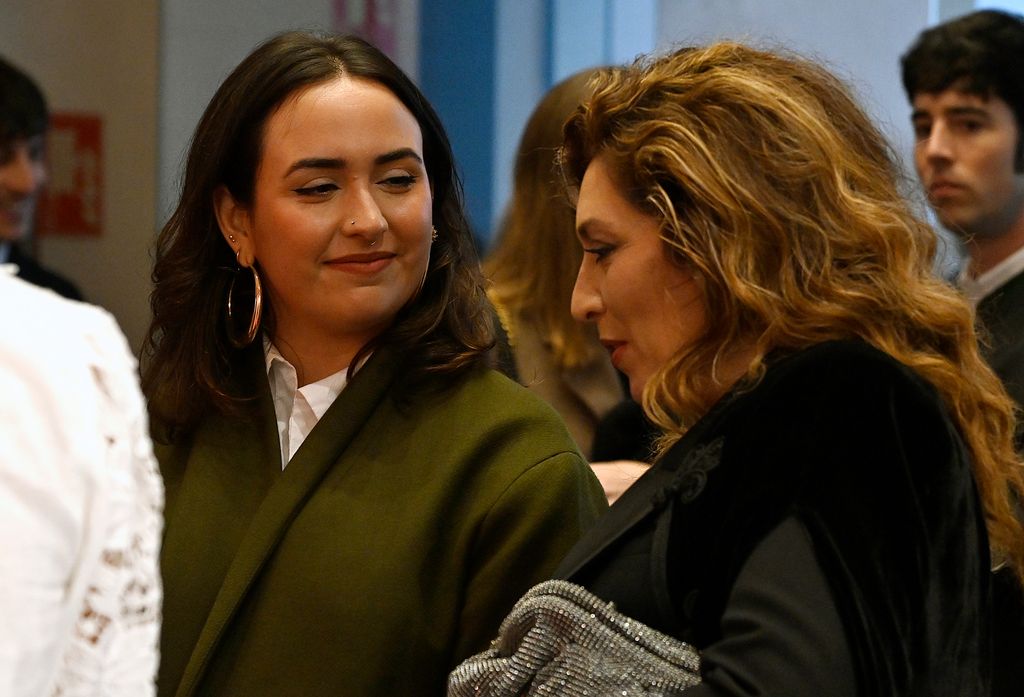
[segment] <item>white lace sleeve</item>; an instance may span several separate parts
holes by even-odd
[[[103,311],[24,289],[0,273],[0,311],[16,331],[0,332],[0,618],[0,693],[6,697],[152,696],[157,660],[161,591],[158,568],[163,492],[149,440],[145,408],[138,387],[135,362],[115,322]]]
[[[62,697],[143,697],[153,694],[153,680],[157,666],[161,591],[158,562],[163,493],[148,434],[146,414],[135,379],[134,360],[118,347],[94,341],[97,360],[93,370],[100,401],[100,435],[105,443],[106,474],[104,481],[107,512],[94,515],[95,533],[84,563],[92,562],[92,573],[82,580],[85,584],[80,611],[59,668],[53,694]]]

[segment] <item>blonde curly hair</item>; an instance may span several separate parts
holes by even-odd
[[[681,350],[648,382],[642,399],[647,413],[666,433],[660,447],[667,448],[712,405],[717,368],[740,345],[754,357],[742,381],[752,386],[764,374],[766,354],[776,350],[796,350],[833,339],[860,339],[894,357],[937,388],[970,450],[994,557],[1011,564],[1024,581],[1024,528],[1014,514],[1014,497],[1024,500],[1024,468],[1014,451],[1015,407],[979,352],[972,311],[958,293],[934,276],[935,232],[915,215],[899,192],[902,174],[887,143],[838,78],[804,59],[726,42],[703,48],[685,48],[661,57],[641,59],[628,69],[606,74],[566,126],[561,159],[569,187],[578,185],[589,163],[599,155],[610,165],[631,203],[662,220],[661,234],[670,258],[699,272],[705,290],[706,334]]]

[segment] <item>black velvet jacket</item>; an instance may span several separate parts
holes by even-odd
[[[868,345],[854,342],[831,342],[773,360],[764,378],[751,389],[738,388],[724,398],[629,491],[570,553],[556,573],[584,585],[635,618],[696,645],[705,654],[703,694],[808,694],[799,666],[826,666],[832,658],[817,653],[823,643],[847,653],[838,662],[852,667],[855,685],[840,685],[823,667],[818,671],[824,693],[873,696],[987,697],[991,657],[989,563],[986,532],[966,450],[936,391],[909,369]],[[787,595],[786,580],[818,575],[826,588],[820,599],[791,597],[794,613],[768,602],[747,618],[725,625],[741,571],[767,537],[787,521],[799,523],[809,540],[809,573],[793,572],[774,546],[753,585],[783,580],[780,597]],[[732,665],[754,664],[743,655],[759,642],[787,643],[794,636],[792,646],[770,647],[779,658],[772,674],[726,675]],[[833,642],[802,641],[798,615],[827,618],[836,615]],[[730,632],[744,624],[749,640],[728,642]]]

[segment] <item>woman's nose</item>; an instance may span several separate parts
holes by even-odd
[[[372,237],[374,239],[387,229],[388,223],[380,207],[370,191],[363,187],[351,187],[348,202],[342,214],[343,218],[341,226],[345,233]]]
[[[603,310],[603,302],[588,266],[588,261],[585,257],[577,276],[571,299],[571,314],[578,322],[594,322]]]

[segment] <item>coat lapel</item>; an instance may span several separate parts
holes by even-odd
[[[559,579],[567,579],[571,577],[644,518],[661,508],[664,503],[662,494],[670,485],[674,477],[674,471],[666,469],[664,457],[640,477],[583,536],[565,557],[552,577]]]
[[[334,402],[300,448],[259,506],[230,565],[187,665],[176,693],[177,697],[186,697],[194,694],[211,656],[245,596],[297,514],[326,474],[338,460],[387,393],[393,376],[394,359],[389,351],[382,349],[376,352]]]
[[[567,555],[555,572],[554,578],[569,579],[607,548],[645,518],[663,509],[670,498],[676,496],[681,485],[685,485],[680,476],[694,467],[709,469],[715,466],[720,455],[722,438],[711,444],[703,443],[732,400],[730,395],[722,399],[692,428],[676,443],[613,504],[609,510],[580,540]],[[715,461],[709,466],[708,459]]]

